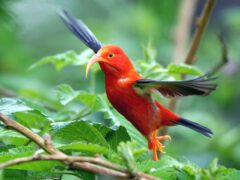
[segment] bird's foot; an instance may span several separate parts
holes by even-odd
[[[155,131],[152,133],[151,144],[150,143],[149,148],[153,151],[154,159],[154,160],[158,160],[158,155],[157,151],[161,152],[162,153],[166,153],[162,150],[164,149],[164,145],[159,141],[170,140],[171,140],[171,137],[167,135],[163,136],[157,136],[157,131]]]

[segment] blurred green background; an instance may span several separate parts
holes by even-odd
[[[157,51],[159,64],[168,65],[172,60],[172,54],[175,42],[173,36],[177,21],[178,10],[181,1],[169,0],[160,1],[156,0],[123,0],[119,1],[111,0],[43,0],[39,1],[35,0],[0,0],[0,97],[18,95],[46,100],[55,100],[54,89],[59,83],[68,83],[76,89],[89,89],[89,79],[85,79],[84,69],[77,67],[69,67],[58,72],[51,66],[44,66],[28,72],[28,68],[35,62],[46,56],[55,54],[70,50],[74,50],[79,53],[85,49],[82,43],[67,30],[59,19],[58,14],[64,8],[83,20],[103,43],[117,44],[123,48],[132,60],[140,59],[144,57],[142,48],[151,40]],[[203,166],[209,163],[214,157],[218,157],[221,164],[231,167],[240,168],[240,73],[239,69],[240,55],[240,2],[236,0],[218,0],[214,11],[198,52],[196,66],[206,72],[221,60],[221,46],[215,34],[217,32],[222,32],[229,48],[230,61],[217,75],[218,89],[210,96],[202,98],[196,97],[188,97],[180,100],[177,105],[176,111],[183,116],[205,125],[213,130],[215,134],[211,140],[183,127],[172,127],[169,132],[174,141],[167,142],[166,149],[167,154],[180,160],[189,160]],[[103,75],[98,72],[97,92],[104,92]],[[205,1],[202,0],[198,2],[196,15],[200,12]]]

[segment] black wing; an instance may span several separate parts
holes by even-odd
[[[79,21],[74,17],[67,12],[68,11],[63,10],[63,17],[60,13],[60,17],[64,23],[72,33],[76,35],[84,44],[90,48],[96,53],[97,53],[100,48],[101,50],[101,44],[98,40],[94,35],[82,21]]]
[[[165,96],[170,97],[184,96],[193,95],[206,95],[210,94],[213,90],[215,90],[217,85],[213,83],[210,82],[215,79],[217,78],[208,78],[207,75],[204,75],[191,80],[173,81],[158,81],[147,79],[143,79],[137,80],[134,86],[139,93],[139,89],[140,90],[142,94],[149,94],[151,91],[151,89],[154,89],[158,91]]]

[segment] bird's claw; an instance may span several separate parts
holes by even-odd
[[[157,131],[154,131],[152,134],[152,141],[151,145],[154,157],[154,160],[158,160],[158,156],[157,151],[162,152],[160,153],[165,153],[163,149],[164,149],[165,146],[159,141],[167,140],[171,140],[171,137],[167,135],[163,136],[158,136],[157,138]]]
[[[171,140],[171,137],[167,135],[163,136],[156,137],[156,139],[160,141],[163,140]]]

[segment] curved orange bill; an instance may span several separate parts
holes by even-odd
[[[98,54],[95,54],[90,60],[87,65],[86,72],[86,78],[87,76],[89,71],[93,64],[95,64],[97,62],[108,62]]]

